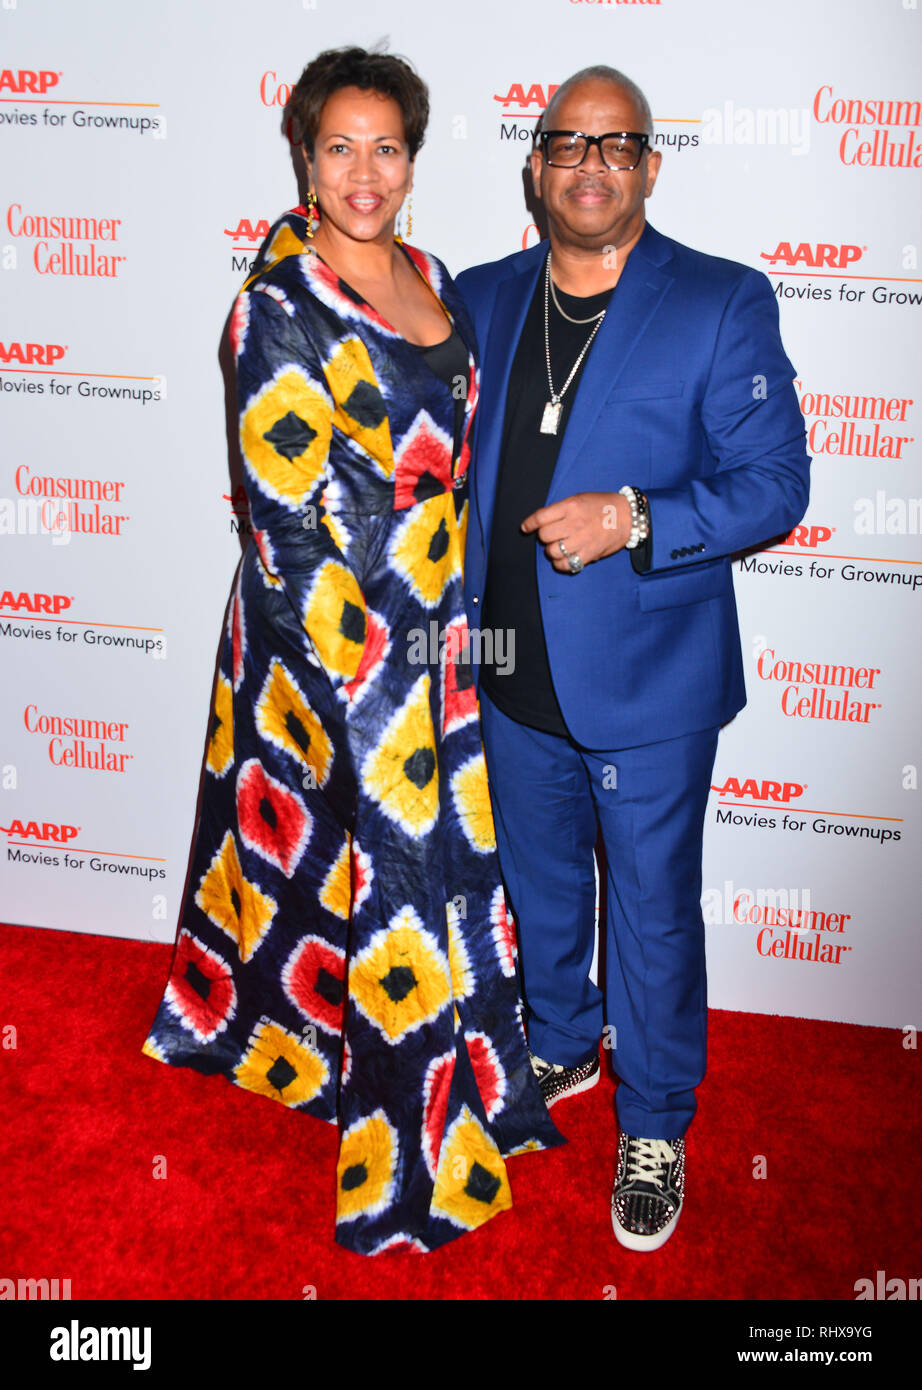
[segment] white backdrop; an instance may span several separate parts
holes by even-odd
[[[267,223],[299,200],[280,117],[290,84],[320,48],[387,37],[430,83],[433,116],[416,171],[413,242],[439,254],[455,272],[533,240],[521,177],[534,123],[554,85],[587,63],[607,62],[629,73],[648,92],[665,161],[647,215],[658,229],[695,247],[759,267],[772,277],[814,456],[812,502],[803,526],[782,544],[734,563],[750,704],[722,735],[706,829],[704,877],[712,1006],[898,1026],[919,1022],[919,619],[921,588],[918,371],[919,351],[920,15],[914,0],[779,0],[769,8],[722,0],[529,0],[528,6],[353,0],[347,11],[330,0],[168,0],[130,7],[119,0],[0,0],[0,265],[0,421],[0,658],[0,884],[3,921],[171,941],[184,883],[221,621],[247,520],[229,478],[224,385],[217,355],[223,323]]]

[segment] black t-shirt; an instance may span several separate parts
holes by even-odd
[[[535,533],[523,535],[519,524],[532,512],[545,505],[567,421],[585,363],[595,346],[591,347],[563,397],[557,434],[541,434],[540,425],[549,398],[544,331],[545,276],[542,272],[526,318],[510,374],[490,543],[482,622],[485,630],[504,633],[503,646],[494,649],[503,659],[481,667],[481,681],[490,699],[511,719],[549,733],[568,734],[553,687],[540,612],[535,549],[540,549],[537,564],[550,564]],[[558,395],[595,325],[570,323],[549,300],[549,342],[553,383]],[[574,318],[586,319],[608,306],[613,290],[583,299],[565,294],[554,287],[563,309]],[[508,631],[514,631],[514,662],[510,662]]]
[[[431,346],[414,345],[433,373],[443,380],[454,396],[454,434],[452,454],[453,460],[457,459],[463,431],[466,390],[468,378],[468,351],[457,329],[453,327],[449,337]],[[459,378],[465,390],[455,390]]]

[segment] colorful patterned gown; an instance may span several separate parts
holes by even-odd
[[[467,638],[461,579],[469,434],[477,391],[472,329],[451,280],[434,256],[402,247],[444,305],[469,348],[464,443],[453,460],[454,400],[417,351],[307,248],[305,218],[296,210],[275,223],[232,316],[242,447],[253,535],[236,577],[221,658],[191,875],[167,987],[144,1050],[161,1061],[223,1076],[248,1089],[340,1126],[336,1240],[354,1251],[430,1250],[479,1225],[512,1203],[503,1155],[560,1143],[530,1067],[521,1019],[514,934],[501,886],[471,667],[462,659]]]

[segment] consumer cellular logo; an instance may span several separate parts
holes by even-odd
[[[280,80],[276,71],[272,70],[267,70],[262,73],[259,83],[259,99],[264,106],[284,108],[290,100],[293,88],[291,83]]]
[[[6,222],[7,230],[14,239],[32,243],[32,265],[39,274],[101,278],[116,278],[127,257],[122,254],[109,253],[109,245],[118,241],[122,218],[36,213],[24,210],[21,204],[13,203],[7,207]]]
[[[838,157],[846,166],[883,167],[898,169],[917,169],[922,167],[922,144],[919,140],[919,127],[922,122],[922,104],[917,100],[839,96],[832,85],[822,85],[815,94],[813,104],[813,117],[818,124],[844,128],[839,140]]]
[[[902,460],[906,446],[914,443],[914,436],[904,434],[892,426],[907,425],[915,398],[907,398],[807,390],[799,378],[794,383],[802,413],[807,421],[807,448],[812,455]]]
[[[810,888],[758,888],[738,887],[728,880],[723,884],[723,892],[716,888],[705,889],[701,898],[703,920],[708,925],[746,926],[758,928],[753,937],[754,950],[759,957],[839,966],[853,947],[842,939],[853,916],[848,912],[824,910],[812,906]]]
[[[22,464],[15,470],[14,485],[20,497],[40,501],[42,527],[47,533],[79,534],[117,537],[122,534],[121,528],[131,517],[110,510],[108,504],[121,501],[121,491],[128,485],[123,481],[82,477],[57,477],[45,475],[34,475],[28,465]]]
[[[859,698],[854,692],[877,691],[877,679],[882,673],[880,668],[868,668],[814,661],[787,660],[777,655],[774,649],[767,647],[759,652],[756,662],[757,674],[763,681],[779,683],[783,687],[780,698],[781,713],[789,717],[867,723],[882,704]]]
[[[133,754],[125,751],[129,722],[47,714],[32,703],[24,708],[23,720],[28,733],[49,737],[47,751],[49,760],[54,766],[123,774],[127,771],[127,762],[133,759]]]

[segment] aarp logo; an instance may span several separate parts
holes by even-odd
[[[790,242],[781,241],[773,252],[759,254],[773,267],[780,262],[789,268],[800,265],[816,269],[826,266],[836,269],[844,270],[859,260],[868,248],[848,244],[818,243],[814,244],[802,242],[795,246]]]

